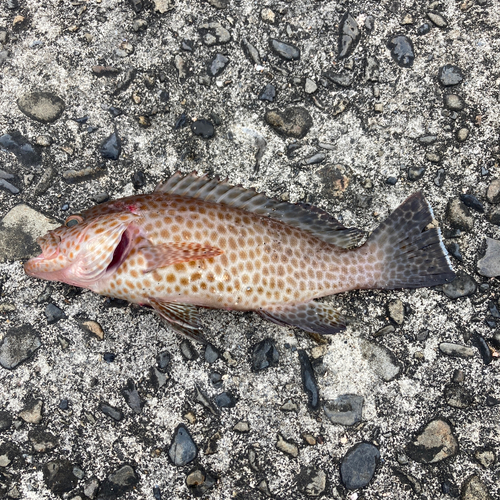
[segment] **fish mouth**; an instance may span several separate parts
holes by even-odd
[[[41,247],[42,253],[36,258],[42,258],[51,259],[57,256],[59,252],[59,245],[61,241],[61,237],[57,235],[52,232],[50,232],[36,239],[37,244]]]

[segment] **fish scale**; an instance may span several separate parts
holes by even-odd
[[[455,277],[438,228],[428,227],[434,218],[431,208],[420,192],[412,195],[360,245],[364,232],[354,228],[346,228],[328,214],[317,208],[280,202],[248,189],[205,177],[176,174],[150,194],[132,196],[93,207],[80,214],[70,216],[64,224],[38,240],[43,254],[25,263],[25,270],[29,275],[43,279],[56,280],[87,288],[101,294],[152,307],[175,331],[204,342],[196,306],[253,311],[278,324],[297,326],[307,331],[324,334],[335,333],[346,326],[348,320],[330,304],[317,302],[313,299],[355,289],[376,288],[380,289],[413,288],[443,284]]]

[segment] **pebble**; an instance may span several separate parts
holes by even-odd
[[[447,342],[439,343],[439,348],[442,353],[449,356],[453,357],[457,357],[466,358],[472,357],[475,355],[475,351],[473,348],[466,346]]]
[[[443,28],[447,26],[447,20],[440,14],[434,11],[430,11],[427,13],[427,17],[432,21],[432,23],[438,27]]]
[[[246,38],[243,38],[241,44],[244,53],[248,60],[255,65],[261,65],[261,60],[259,52]]]
[[[376,337],[381,337],[395,332],[395,327],[391,324],[390,324],[383,327],[377,331],[373,333],[373,337],[378,338]]]
[[[414,182],[420,179],[424,176],[426,170],[426,166],[413,166],[408,168],[408,171],[407,176],[409,181]]]
[[[390,49],[392,58],[400,67],[411,67],[413,64],[415,58],[415,54],[413,44],[410,38],[404,35],[400,35],[395,37],[390,40],[388,44],[388,48]]]
[[[302,381],[304,390],[308,397],[308,405],[311,409],[316,410],[319,406],[319,391],[317,385],[316,378],[309,358],[305,350],[299,350],[298,352],[301,369]]]
[[[210,401],[208,397],[200,388],[196,383],[195,385],[195,400],[203,405],[205,409],[207,409],[211,414],[215,416],[218,415],[219,411],[217,407]]]
[[[29,359],[41,345],[41,341],[40,337],[36,331],[26,324],[16,328],[9,328],[5,334],[0,344],[0,365],[6,369],[14,369],[21,363]]]
[[[285,60],[300,60],[300,50],[295,46],[281,41],[276,39],[271,38],[269,41],[270,47],[274,53],[280,57]]]
[[[452,255],[456,260],[457,260],[461,262],[463,261],[463,257],[460,250],[460,246],[456,242],[452,242],[445,246],[451,256]]]
[[[365,60],[365,80],[373,82],[378,82],[380,78],[380,66],[379,62],[377,58],[373,56],[367,56]]]
[[[103,158],[113,160],[118,160],[121,153],[121,148],[122,146],[120,138],[115,129],[115,131],[102,142],[100,148],[100,153]]]
[[[347,489],[351,490],[365,487],[369,484],[375,472],[375,470],[380,460],[380,453],[377,447],[370,443],[365,442],[357,444],[350,449],[342,459],[340,466],[340,474],[342,482]]]
[[[306,78],[304,88],[305,93],[308,94],[312,94],[317,91],[318,87],[316,83],[312,80],[310,78]]]
[[[439,70],[438,75],[438,79],[440,83],[444,86],[451,86],[459,84],[463,81],[463,75],[462,71],[459,67],[449,64],[442,66]]]
[[[428,152],[430,153],[426,153],[425,158],[428,161],[434,163],[439,163],[441,160],[441,156],[436,153]]]
[[[437,171],[433,181],[436,186],[441,187],[442,187],[445,181],[446,177],[446,171],[442,168]]]
[[[326,485],[327,477],[324,471],[314,466],[308,466],[306,467],[302,467],[296,481],[297,481],[298,489],[306,495],[316,497],[321,495],[326,490]]]
[[[183,357],[187,360],[193,360],[197,359],[198,355],[197,351],[194,348],[192,344],[189,340],[185,339],[181,342],[180,346],[180,350]]]
[[[327,79],[341,87],[347,88],[352,85],[355,76],[351,73],[333,73],[330,71],[324,73],[324,75]]]
[[[11,427],[12,423],[12,418],[11,414],[7,411],[3,410],[0,410],[0,432],[7,430]]]
[[[132,183],[134,187],[135,190],[142,188],[146,183],[146,178],[144,172],[141,170],[137,170],[139,171],[135,171],[132,177]]]
[[[42,164],[42,156],[39,148],[35,148],[22,134],[17,131],[14,131],[0,136],[0,148],[5,150],[13,154],[21,164],[28,167]],[[1,179],[13,179],[14,176],[2,170]]]
[[[276,90],[275,86],[271,84],[267,84],[264,88],[259,95],[259,99],[262,100],[266,100],[270,102],[273,102],[275,97],[276,97]]]
[[[94,166],[78,170],[72,170],[74,169],[67,170],[62,173],[62,177],[68,184],[72,184],[86,181],[90,179],[97,179],[105,174],[106,170],[100,166]]]
[[[232,408],[236,406],[237,400],[234,395],[230,392],[223,392],[215,397],[215,402],[219,408]]]
[[[227,43],[231,40],[231,36],[229,31],[225,28],[218,22],[214,21],[215,22],[210,22],[200,25],[199,30],[203,43],[208,46],[218,45]]]
[[[339,28],[338,47],[338,58],[341,59],[346,58],[353,53],[360,39],[361,35],[357,22],[349,13],[345,13],[340,22]]]
[[[469,130],[466,128],[463,127],[459,129],[456,134],[457,141],[462,142],[463,142],[468,138],[469,134]]]
[[[57,460],[50,461],[44,464],[42,469],[44,481],[50,490],[57,495],[62,496],[62,494],[70,491],[76,487],[78,479],[73,472],[73,464],[65,459],[55,459]]]
[[[374,28],[375,20],[374,16],[370,15],[369,15],[365,17],[365,21],[364,24],[366,29],[370,32],[372,32]]]
[[[210,364],[214,363],[220,356],[219,352],[212,344],[208,343],[205,348],[204,357],[205,361],[206,361]]]
[[[423,136],[420,136],[418,139],[419,143],[422,145],[426,146],[434,144],[437,140],[439,138],[435,135],[427,135]]]
[[[465,273],[458,273],[453,281],[444,285],[443,286],[443,291],[445,295],[451,299],[455,299],[469,296],[475,293],[477,289],[477,285],[472,277]]]
[[[323,153],[317,153],[312,156],[304,159],[301,163],[305,166],[317,164],[322,163],[328,157]]]
[[[98,500],[112,500],[133,489],[139,482],[139,478],[136,474],[134,469],[131,465],[125,464],[117,470],[109,475],[103,482],[99,489]]]
[[[477,334],[472,337],[472,343],[477,347],[485,365],[489,365],[492,361],[493,357],[492,356],[492,352],[483,337]]]
[[[25,422],[31,424],[39,424],[42,420],[43,401],[40,399],[35,399],[28,402],[22,411],[19,412],[19,417]]]
[[[222,54],[218,53],[208,62],[207,69],[207,74],[212,77],[216,77],[220,75],[226,68],[230,61],[227,57]]]
[[[173,63],[178,73],[178,77],[180,82],[183,83],[185,79],[189,76],[189,70],[186,59],[179,54],[177,54],[174,58]]]
[[[276,446],[279,450],[295,458],[298,456],[299,451],[298,447],[295,443],[288,441],[287,441],[279,434],[278,434]]]
[[[244,433],[246,433],[250,431],[250,427],[248,422],[246,421],[239,421],[238,423],[233,426],[233,430],[237,432]]]
[[[182,128],[187,125],[187,120],[188,122],[187,115],[183,113],[177,118],[174,124],[174,130],[178,130]]]
[[[293,137],[299,139],[303,138],[309,131],[313,124],[311,115],[309,113],[304,107],[290,107],[282,111],[280,110],[268,110],[264,116],[266,123],[270,125],[275,132],[286,137]]]
[[[28,434],[28,438],[32,445],[35,452],[38,453],[44,453],[49,451],[55,448],[58,444],[58,438],[51,433],[40,429],[31,429]]]
[[[388,313],[390,320],[394,322],[395,324],[399,326],[403,324],[405,315],[404,306],[401,300],[397,299],[396,300],[390,301],[388,305]]]
[[[252,371],[260,371],[272,367],[277,366],[279,362],[279,352],[276,347],[275,340],[267,338],[252,346]]]
[[[402,368],[394,353],[384,346],[376,343],[365,340],[360,340],[360,344],[362,356],[368,360],[371,370],[384,381],[388,382],[396,378],[400,373]]]
[[[92,71],[96,77],[113,77],[119,74],[120,73],[120,69],[110,66],[104,66],[98,65],[92,67]]]
[[[482,481],[476,475],[472,475],[464,481],[461,490],[461,500],[493,500],[493,497],[489,493],[486,487]]]
[[[127,384],[122,390],[121,392],[127,404],[136,414],[141,414],[145,401],[142,400],[137,390],[136,385],[133,379],[128,379]]]
[[[261,11],[261,19],[265,22],[272,24],[274,24],[276,20],[276,16],[274,12],[269,8],[263,8]]]
[[[411,459],[420,463],[436,463],[453,456],[458,453],[458,443],[448,423],[441,419],[437,419],[428,423],[415,437],[407,446],[406,452]]]
[[[86,332],[91,334],[99,340],[101,341],[104,340],[104,332],[100,324],[95,321],[91,320],[77,320],[79,326]]]
[[[462,111],[465,107],[465,103],[463,99],[459,96],[455,94],[446,94],[444,97],[444,106],[451,111]]]
[[[467,232],[473,229],[474,223],[474,219],[471,214],[469,209],[465,205],[459,198],[453,198],[448,202],[446,211],[446,215],[449,223],[453,228],[462,230]]]
[[[123,412],[117,408],[114,407],[106,403],[101,403],[99,407],[100,411],[106,415],[107,416],[118,422],[122,420],[124,416]]]
[[[487,189],[486,196],[487,199],[489,203],[497,204],[500,203],[500,179],[495,179],[493,180],[492,180]]]
[[[53,324],[57,322],[62,319],[66,319],[67,317],[63,310],[62,310],[54,304],[50,303],[45,308],[44,313],[47,319],[47,323],[49,324]]]
[[[334,400],[325,402],[324,409],[325,414],[333,424],[345,425],[346,426],[351,426],[361,421],[362,417],[362,412],[364,400],[363,396],[349,394],[339,396]]]
[[[180,424],[175,431],[172,441],[168,451],[168,454],[173,464],[179,467],[184,466],[195,459],[198,451],[197,447],[187,429],[183,424]]]
[[[430,26],[428,23],[425,23],[423,24],[417,28],[417,35],[419,35],[421,36],[426,34],[430,32],[431,27]]]
[[[146,21],[142,19],[135,19],[132,27],[135,32],[144,31],[146,30],[148,25],[147,21]]]
[[[473,209],[480,213],[484,213],[484,208],[483,204],[473,195],[471,194],[461,194],[460,196],[460,200],[468,207]]]
[[[391,176],[387,178],[385,182],[389,185],[395,185],[397,182],[397,177]]]
[[[452,407],[457,408],[463,409],[469,407],[473,402],[473,398],[471,394],[460,384],[456,383],[446,385],[444,392],[444,397],[447,404]]]
[[[52,123],[59,119],[66,107],[64,101],[55,94],[48,92],[33,92],[22,96],[18,99],[17,104],[19,108],[24,114],[30,118],[43,123]]]
[[[496,457],[495,452],[491,449],[480,449],[475,451],[474,456],[477,461],[486,469],[491,468],[496,461]]]
[[[500,241],[487,237],[486,238],[486,251],[484,256],[477,263],[479,275],[480,274],[487,277],[495,277],[500,276]]]
[[[191,129],[194,135],[198,136],[204,139],[209,139],[213,137],[215,133],[215,129],[213,124],[210,120],[204,119],[199,119],[191,123]]]
[[[285,402],[280,408],[281,411],[290,412],[298,412],[298,405],[291,400],[289,400]]]

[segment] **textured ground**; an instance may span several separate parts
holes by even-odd
[[[209,498],[303,498],[317,493],[324,498],[488,499],[500,497],[499,428],[500,392],[498,358],[486,365],[498,341],[498,279],[479,275],[477,263],[485,251],[485,237],[500,239],[499,216],[486,190],[499,174],[500,52],[500,6],[495,0],[391,1],[270,1],[261,4],[244,0],[126,2],[118,0],[75,2],[9,0],[0,6],[0,135],[18,133],[36,148],[31,158],[1,140],[0,185],[0,340],[0,361],[28,358],[15,368],[0,367],[0,497],[33,499],[72,498],[187,498],[203,493]],[[27,278],[21,263],[37,250],[32,240],[54,222],[94,204],[104,192],[112,199],[147,191],[176,171],[214,174],[286,201],[314,203],[349,225],[372,230],[411,193],[421,189],[433,207],[447,245],[458,244],[463,260],[452,259],[455,269],[469,276],[453,300],[440,289],[353,292],[333,298],[356,322],[321,346],[301,331],[273,325],[250,313],[205,312],[206,336],[220,353],[216,360],[195,344],[196,358],[187,360],[178,336],[164,328],[150,311],[113,303],[91,293]],[[374,475],[365,488],[348,490],[338,468],[349,449],[362,441],[372,443],[381,453]],[[313,124],[302,139],[278,135],[263,117],[267,110],[283,111],[292,106],[306,109]],[[50,124],[34,120],[21,111],[18,99],[31,92],[47,92],[62,99],[65,111]],[[331,423],[323,409],[324,403],[347,393],[364,396],[362,420],[351,426]],[[199,450],[195,459],[183,467],[174,465],[167,453],[178,425],[183,424]],[[360,39],[352,54],[341,60],[338,55],[339,24],[347,10],[358,23]],[[321,407],[310,410],[301,375],[298,351],[305,350],[314,365]],[[252,370],[252,346],[269,337],[280,354],[276,365],[260,371]],[[414,45],[415,58],[411,67],[398,66],[386,44],[397,35],[407,35]],[[300,59],[286,61],[272,50],[269,39],[278,39],[300,49]],[[438,81],[439,69],[448,64],[460,68],[464,80],[447,88]],[[118,160],[103,158],[101,144],[116,130],[122,148]],[[485,213],[459,205],[447,212],[447,205],[462,194],[472,194],[484,205]],[[209,120],[216,128],[210,140],[194,134],[190,124],[199,119]],[[411,444],[429,422],[447,422],[424,435],[429,439],[416,453]],[[445,354],[439,347],[443,341],[473,348],[458,357]],[[237,399],[233,407],[217,408],[215,397],[227,391]],[[216,55],[228,65],[217,77],[207,74]],[[85,319],[100,323],[102,340],[80,326]],[[54,303],[65,315],[53,322],[47,319],[47,306]],[[157,357],[168,350],[167,380],[162,379]],[[188,487],[185,478],[195,470],[202,471],[201,485]],[[276,87],[274,102],[258,98],[268,83]],[[258,61],[246,55],[248,42],[258,51]],[[292,445],[288,453],[276,446],[280,437]],[[321,163],[306,164],[317,152],[325,155]],[[346,87],[333,82],[336,73],[345,76]],[[429,23],[429,33],[417,34],[422,24]],[[212,405],[200,404],[200,389]],[[97,66],[112,67],[99,77]],[[249,423],[239,431],[232,428],[241,421]],[[104,403],[119,411],[102,412]],[[374,335],[386,325],[394,325],[379,336]],[[315,492],[307,486],[318,477]]]

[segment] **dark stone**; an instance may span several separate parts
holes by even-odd
[[[500,319],[500,312],[498,308],[494,302],[490,302],[488,306],[489,311],[492,316],[497,319]]]
[[[200,388],[196,383],[195,386],[195,400],[203,405],[211,414],[215,416],[219,414],[219,410],[217,406],[216,406],[210,401],[208,397]]]
[[[257,371],[263,370],[267,368],[277,366],[279,361],[279,353],[276,347],[274,340],[267,338],[258,343],[253,346],[252,351],[252,370]]]
[[[420,463],[436,463],[453,456],[458,453],[458,443],[448,423],[440,419],[436,419],[425,425],[421,431],[419,431],[411,443],[407,446],[406,451],[410,458]]]
[[[207,344],[205,348],[205,352],[204,356],[206,361],[211,364],[214,363],[218,359],[220,355],[217,349],[211,344]]]
[[[201,497],[205,495],[209,489],[215,485],[217,481],[217,477],[211,474],[204,471],[203,469],[198,468],[190,472],[186,479],[186,483],[188,487],[191,494],[195,497]]]
[[[58,459],[44,464],[43,469],[43,474],[45,482],[50,490],[54,493],[58,495],[71,491],[72,489],[76,487],[78,479],[73,472],[73,464],[67,460],[63,459]]]
[[[41,341],[39,336],[36,331],[32,329],[30,325],[23,325],[16,328],[9,328],[2,340],[0,346],[0,365],[6,369],[13,369],[23,362],[29,359],[33,354],[41,345]]]
[[[301,467],[300,473],[297,477],[297,485],[299,490],[306,495],[316,497],[322,494],[325,490],[327,477],[324,471],[313,466],[308,466],[306,467]]]
[[[183,113],[177,119],[174,125],[174,130],[177,130],[186,126],[187,122],[187,115]]]
[[[105,361],[109,363],[114,362],[116,355],[113,353],[112,353],[106,352],[108,353],[104,353],[103,357],[104,361]]]
[[[332,82],[341,87],[346,88],[351,86],[353,82],[354,77],[353,73],[334,73],[331,71],[327,71],[322,75]]]
[[[470,194],[461,194],[460,196],[460,200],[468,207],[473,209],[479,212],[480,213],[484,213],[484,207],[483,205],[474,195]]]
[[[123,110],[121,108],[113,107],[115,106],[110,106],[108,109],[108,110],[111,114],[113,118],[115,118],[123,114]]]
[[[469,407],[473,402],[473,398],[469,392],[462,385],[458,383],[452,383],[445,386],[444,396],[447,404],[452,407],[457,408],[463,409]]]
[[[500,226],[500,209],[497,208],[490,213],[488,217],[489,222],[495,225],[496,225]]]
[[[431,28],[429,23],[425,23],[423,24],[417,28],[417,35],[419,35],[421,36],[426,34],[429,33]]]
[[[290,44],[274,39],[270,39],[269,43],[272,50],[276,54],[285,60],[300,60],[300,50],[296,47]]]
[[[224,392],[215,397],[215,402],[219,408],[231,408],[235,406],[237,402],[237,400],[232,393],[228,392]]]
[[[387,178],[385,182],[389,185],[395,185],[397,182],[397,177],[391,176]]]
[[[220,75],[225,69],[230,61],[227,57],[222,54],[218,53],[208,63],[207,74],[212,77],[216,77]]]
[[[2,411],[4,410],[0,411],[0,432],[2,432],[9,429],[12,424],[12,418],[9,412],[7,411]]]
[[[139,479],[132,466],[127,464],[109,475],[103,482],[99,489],[99,493],[96,500],[114,500],[128,491],[132,490],[138,483]]]
[[[474,224],[474,220],[468,207],[458,198],[453,198],[448,202],[446,211],[446,215],[450,225],[455,229],[459,229],[463,231],[469,231],[473,228]]]
[[[153,489],[153,496],[155,500],[162,500],[162,497],[160,488],[157,486],[156,485]]]
[[[187,360],[192,360],[197,359],[198,355],[198,354],[189,340],[185,339],[181,342],[180,346],[180,350],[183,357]]]
[[[473,345],[477,347],[482,358],[484,364],[489,365],[492,361],[493,357],[492,356],[492,352],[485,340],[482,336],[477,334],[472,337],[472,341]]]
[[[442,168],[440,168],[436,173],[436,175],[433,180],[435,185],[439,187],[442,187],[445,181],[446,177],[446,171]]]
[[[390,49],[392,58],[399,66],[404,67],[411,67],[413,64],[415,58],[415,54],[412,41],[408,37],[404,35],[400,35],[392,38],[388,44],[388,48]]]
[[[181,49],[186,51],[189,52],[193,52],[194,46],[194,42],[191,40],[183,39],[181,43]]]
[[[443,285],[443,291],[448,298],[455,299],[462,297],[466,297],[471,295],[475,293],[477,288],[477,284],[472,277],[465,273],[457,273],[455,279],[450,283]]]
[[[460,250],[459,244],[455,242],[450,242],[446,247],[449,253],[457,260],[461,262],[463,262],[463,257]]]
[[[130,378],[127,382],[127,385],[123,388],[121,392],[125,400],[128,405],[136,414],[141,414],[145,401],[142,400],[137,390],[134,380]]]
[[[260,65],[261,63],[260,55],[257,49],[245,38],[243,38],[241,44],[241,46],[245,55],[250,62],[256,65]]]
[[[144,172],[141,170],[134,172],[132,179],[132,182],[135,189],[139,189],[143,187],[144,186],[146,182],[146,178]]]
[[[122,411],[106,403],[101,403],[99,409],[107,416],[118,422],[122,420],[124,415]]]
[[[35,92],[26,94],[19,98],[17,104],[21,111],[30,118],[43,123],[51,123],[59,119],[65,109],[65,104],[63,100],[53,93],[47,92]]]
[[[450,86],[460,84],[463,80],[463,74],[460,68],[450,64],[442,66],[439,70],[438,75],[438,79],[440,83],[444,86]]]
[[[222,376],[220,373],[216,372],[213,372],[209,374],[209,378],[212,383],[215,387],[218,387],[222,385]]]
[[[413,182],[418,180],[422,178],[425,173],[427,167],[423,166],[413,166],[408,168],[408,180]]]
[[[271,84],[267,84],[264,88],[259,95],[259,99],[262,100],[266,100],[272,103],[276,95],[276,88]]]
[[[361,421],[362,417],[362,411],[364,399],[363,396],[349,394],[338,396],[335,400],[325,402],[324,409],[326,415],[333,424],[337,424],[349,426],[353,425]]]
[[[179,467],[187,464],[195,459],[198,451],[197,447],[190,435],[186,427],[182,424],[180,424],[175,431],[171,444],[168,450],[169,457],[173,464]]]
[[[366,16],[364,24],[366,29],[370,32],[373,31],[374,27],[374,16],[370,15],[369,15],[367,16]]]
[[[19,131],[14,131],[0,136],[0,148],[14,154],[14,155],[22,165],[28,167],[42,164],[42,156],[39,147],[31,145],[25,137]],[[11,174],[11,176],[6,179],[13,179],[15,177]],[[6,175],[2,175],[2,178],[5,179]]]
[[[213,137],[215,132],[214,126],[210,120],[204,119],[198,119],[191,124],[191,129],[194,134],[203,138],[204,139],[209,139]]]
[[[166,373],[168,369],[170,362],[170,353],[167,351],[163,351],[158,354],[156,359],[157,361],[157,366],[159,371],[163,373]]]
[[[119,74],[121,70],[115,67],[98,65],[92,67],[92,71],[96,77],[113,77]]]
[[[288,137],[292,137],[300,139],[304,137],[309,131],[313,124],[311,115],[309,113],[304,107],[291,107],[284,110],[285,111],[275,110],[268,110],[265,115],[265,121],[272,127],[274,131],[281,135]]]
[[[44,311],[47,321],[48,324],[53,324],[62,319],[66,319],[67,317],[63,310],[62,310],[52,303],[47,305]]]
[[[60,401],[58,406],[61,410],[65,411],[69,409],[69,400],[65,398]]]
[[[338,58],[341,59],[348,57],[355,49],[360,39],[361,35],[357,22],[349,13],[345,13],[340,22],[339,28],[338,49]]]
[[[32,445],[35,452],[38,453],[44,453],[50,451],[55,448],[58,444],[58,438],[51,433],[43,430],[35,428],[30,430],[28,434],[28,438]]]
[[[316,410],[319,406],[319,391],[317,385],[316,378],[309,358],[305,350],[298,350],[299,359],[301,366],[301,373],[303,385],[305,391],[308,397],[308,405],[311,409]]]
[[[102,157],[106,159],[117,160],[121,153],[121,141],[116,131],[105,139],[102,143],[100,149],[100,153]]]
[[[349,450],[343,458],[341,462],[340,469],[341,478],[342,482],[346,488],[351,490],[365,487],[370,483],[380,459],[380,453],[377,447],[369,443],[363,442],[356,445]]]

